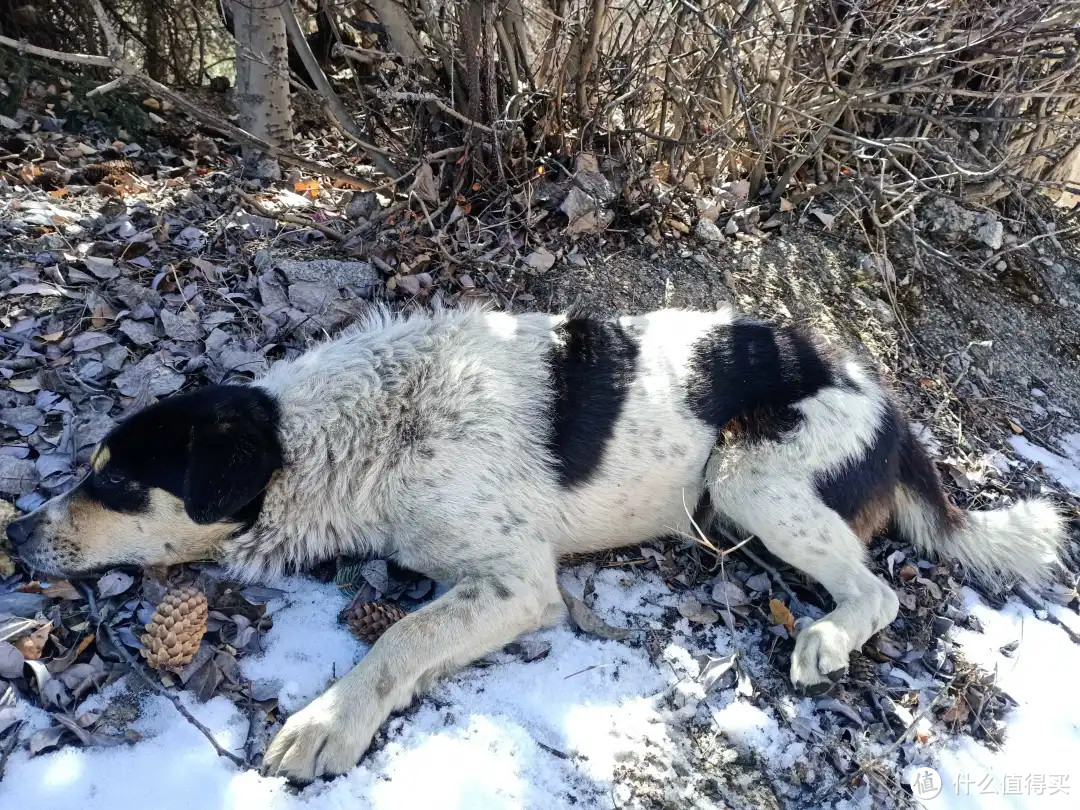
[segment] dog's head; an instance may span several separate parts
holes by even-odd
[[[166,399],[126,419],[103,440],[92,455],[90,472],[76,488],[8,526],[7,533],[15,551],[33,570],[69,577],[106,566],[171,564],[214,557],[220,543],[238,530],[252,524],[258,516],[264,490],[283,462],[278,433],[278,409],[274,400],[258,388],[221,385]]]

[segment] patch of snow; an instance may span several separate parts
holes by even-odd
[[[1072,493],[1080,495],[1080,432],[1064,436],[1060,441],[1062,455],[1060,455],[1033,443],[1023,436],[1012,436],[1009,441],[1014,451],[1022,457],[1032,462],[1041,464],[1046,472]]]
[[[728,686],[706,696],[699,682],[698,656],[746,652],[737,659],[758,691],[777,679],[752,630],[729,631],[721,622],[705,627],[680,618],[656,665],[641,646],[581,636],[564,624],[532,634],[533,641],[551,645],[548,656],[528,663],[500,651],[437,684],[429,695],[389,721],[366,757],[348,775],[296,791],[283,780],[233,768],[162,697],[146,696],[134,728],[143,738],[118,748],[81,749],[72,746],[33,758],[21,749],[11,754],[0,800],[0,810],[43,806],[53,810],[113,810],[131,805],[166,810],[194,807],[281,810],[393,810],[416,806],[481,810],[587,810],[636,804],[626,775],[659,787],[666,807],[711,807],[687,771],[688,723],[710,723],[716,737],[779,775],[806,760],[807,740],[822,733],[820,710],[811,699],[773,694],[764,705]],[[986,634],[953,631],[970,659],[998,673],[1001,685],[1021,706],[1010,716],[1006,747],[996,754],[967,739],[949,741],[937,754],[945,790],[928,808],[1067,807],[1076,803],[1040,804],[978,794],[974,782],[967,796],[955,794],[953,779],[991,776],[1002,790],[1005,777],[1030,772],[1045,777],[1068,772],[1080,758],[1080,706],[1070,690],[1080,665],[1080,651],[1058,628],[1036,619],[1026,608],[1012,603],[998,613],[967,593],[970,609],[986,626]],[[269,605],[275,626],[264,638],[264,653],[242,660],[243,676],[277,684],[282,704],[294,710],[322,691],[334,674],[342,675],[367,649],[336,622],[347,600],[332,585],[293,576],[274,583],[287,592]],[[584,565],[562,573],[563,586],[580,595],[591,577],[590,605],[609,624],[645,631],[667,627],[677,616],[679,598],[655,572]],[[221,696],[201,705],[184,693],[183,702],[228,750],[241,751],[248,731],[246,715]],[[85,701],[78,711],[102,708],[123,694],[122,682]],[[829,807],[868,808],[867,799],[849,801],[837,795]],[[897,755],[883,744],[865,749],[895,764]],[[1023,643],[1013,659],[1002,655],[998,648],[1018,639]],[[34,712],[35,727],[46,715]]]
[[[669,769],[685,733],[678,723],[694,715],[705,696],[694,678],[703,637],[715,655],[729,652],[737,641],[721,626],[697,631],[696,642],[677,634],[657,667],[641,647],[579,635],[565,624],[532,635],[552,648],[547,658],[527,663],[501,652],[438,683],[429,696],[389,722],[359,766],[343,777],[295,791],[284,780],[238,770],[216,755],[205,739],[160,696],[145,696],[136,729],[143,739],[117,748],[81,749],[73,746],[32,758],[22,749],[10,756],[0,808],[47,807],[51,810],[115,810],[135,803],[163,810],[194,807],[329,810],[343,807],[397,810],[404,806],[434,806],[464,810],[606,808],[626,788],[615,779],[619,769],[651,774],[674,806],[694,805],[693,788]],[[335,619],[347,600],[331,585],[295,576],[273,583],[287,592],[269,605],[275,624],[264,638],[265,653],[242,660],[243,676],[279,684],[281,705],[293,711],[324,689],[334,673],[340,676],[366,651]],[[662,627],[674,610],[678,598],[657,575],[613,568],[595,572],[592,600],[595,611],[609,623],[641,629]],[[782,768],[799,758],[802,744],[769,713],[728,691],[710,696],[707,710],[735,747],[759,753]],[[186,693],[184,703],[226,749],[240,752],[246,738],[247,718],[222,696],[200,705]],[[580,594],[589,566],[564,573],[563,583]],[[124,687],[113,685],[106,695],[89,698],[83,706],[100,709]]]
[[[926,808],[956,810],[1019,810],[1023,808],[1075,808],[1080,800],[1080,703],[1076,698],[1076,673],[1080,671],[1080,648],[1058,627],[1037,618],[1031,610],[1013,598],[1000,611],[990,608],[970,589],[963,590],[966,607],[984,626],[983,634],[957,628],[952,631],[968,660],[995,674],[998,686],[1019,704],[1006,716],[1007,736],[1001,749],[995,752],[967,738],[959,738],[940,751],[937,766],[943,785],[938,797],[921,799]],[[1011,657],[1001,653],[1001,648],[1019,640],[1020,644]]]

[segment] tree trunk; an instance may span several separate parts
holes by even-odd
[[[233,15],[236,47],[236,87],[235,96],[239,111],[239,126],[257,137],[283,147],[291,138],[291,112],[289,92],[287,42],[285,25],[278,8],[279,3],[289,0],[229,0]],[[245,156],[259,179],[270,179],[280,175],[276,162],[266,156],[250,153]]]

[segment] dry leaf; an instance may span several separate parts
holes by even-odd
[[[809,211],[809,214],[814,217],[823,225],[825,230],[827,231],[831,230],[837,216],[830,214],[819,208],[814,208]]]
[[[320,185],[317,179],[313,178],[299,181],[294,184],[294,192],[314,198],[318,196],[320,189]]]
[[[794,626],[794,616],[784,603],[779,600],[774,598],[769,603],[771,616],[774,623],[779,625],[783,625],[792,636],[795,633]]]
[[[1012,419],[1007,417],[1006,420],[1010,429],[1014,434],[1019,435],[1023,434],[1024,430],[1022,426]]]
[[[967,720],[970,714],[970,708],[963,697],[958,697],[954,704],[942,714],[942,719],[947,722],[952,723],[961,723]]]
[[[53,626],[52,622],[48,622],[31,634],[14,641],[13,644],[22,654],[26,660],[37,660],[41,658],[43,650]]]
[[[586,605],[584,601],[570,594],[561,584],[559,587],[563,600],[567,607],[571,619],[576,627],[584,632],[606,639],[621,640],[628,638],[632,631],[628,629],[612,627],[601,620],[594,611]]]

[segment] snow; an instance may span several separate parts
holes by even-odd
[[[1061,628],[1040,619],[1027,607],[1012,598],[1000,611],[990,608],[973,592],[965,588],[966,608],[985,626],[982,634],[956,628],[953,633],[968,660],[997,675],[997,685],[1019,704],[1006,718],[1008,731],[1004,745],[997,753],[966,738],[940,751],[937,767],[942,783],[940,795],[922,800],[927,808],[998,810],[1026,808],[1076,808],[1080,800],[1080,701],[1076,696],[1076,673],[1080,671],[1080,649]],[[1011,448],[1024,459],[1039,464],[1067,490],[1080,495],[1080,433],[1072,433],[1059,440],[1060,455],[1021,436],[1010,437]],[[1048,608],[1074,631],[1080,631],[1080,620],[1075,612],[1052,605]],[[1017,640],[1020,647],[1010,656],[1000,651]]]
[[[942,792],[936,799],[923,801],[928,808],[979,808],[983,810],[1026,808],[1076,808],[1080,794],[1080,701],[1076,697],[1076,673],[1080,671],[1080,650],[1059,627],[1038,619],[1029,608],[1012,599],[1001,611],[991,609],[975,594],[965,588],[966,608],[985,625],[983,634],[961,629],[953,631],[968,660],[997,675],[997,685],[1019,704],[1007,717],[1008,734],[1001,750],[995,752],[966,738],[940,752],[937,768],[943,780]],[[1000,649],[1019,640],[1020,646],[1010,658]],[[1055,781],[1064,788],[1054,793],[1052,786]]]
[[[400,808],[419,804],[473,810],[610,807],[619,767],[648,769],[673,758],[677,744],[669,696],[693,714],[704,694],[693,680],[697,667],[688,637],[664,650],[667,667],[656,667],[641,647],[582,636],[564,624],[531,635],[533,641],[550,643],[550,655],[529,664],[502,652],[439,683],[427,699],[388,723],[384,740],[347,776],[296,791],[280,779],[237,770],[215,754],[204,738],[161,697],[145,696],[135,729],[143,738],[135,744],[110,749],[69,747],[32,758],[20,750],[10,757],[0,808],[47,807],[51,810],[114,810],[134,802],[151,802],[156,809],[265,807],[269,810],[353,808]],[[340,675],[362,657],[365,648],[335,621],[346,600],[333,586],[294,576],[277,583],[287,594],[269,605],[275,625],[264,638],[265,653],[242,660],[244,677],[279,685],[282,705],[293,711],[323,690],[335,672]],[[655,575],[628,575],[611,568],[595,574],[596,612],[612,624],[659,627],[662,614],[675,606],[678,597]],[[713,696],[711,708],[719,728],[735,743],[791,765],[801,745],[767,713],[732,696]],[[201,705],[184,693],[185,706],[231,751],[242,749],[248,727],[244,715],[222,696]],[[729,652],[733,641],[723,630],[712,633],[713,655]],[[113,684],[106,695],[91,697],[84,707],[98,707],[117,697],[124,687]],[[583,575],[579,569],[565,574],[565,587],[580,595]]]
[[[699,682],[697,657],[757,649],[761,641],[717,625],[703,628],[679,618],[673,638],[654,665],[642,646],[585,637],[564,624],[530,635],[530,642],[551,644],[548,656],[531,662],[500,652],[440,682],[429,695],[389,722],[359,766],[343,777],[297,790],[279,779],[233,768],[162,697],[145,695],[134,727],[141,740],[116,748],[83,749],[73,746],[32,758],[22,749],[12,754],[0,796],[0,810],[42,806],[51,810],[116,810],[133,804],[163,810],[263,807],[267,810],[394,810],[425,805],[466,810],[574,810],[634,806],[628,779],[648,779],[664,791],[663,804],[674,807],[707,806],[686,773],[686,722],[705,718],[725,744],[759,759],[778,775],[805,759],[806,745],[792,729],[822,730],[812,700],[790,696],[773,700],[783,718],[726,686],[706,697]],[[924,802],[931,808],[1014,808],[1075,806],[1075,795],[989,797],[978,793],[979,781],[988,773],[1001,791],[1006,775],[1071,773],[1080,761],[1080,705],[1070,689],[1080,668],[1080,650],[1061,631],[1014,602],[996,612],[967,592],[968,604],[987,632],[954,631],[968,658],[998,673],[1001,685],[1020,705],[1008,718],[1009,736],[1002,751],[994,753],[963,737],[926,750],[929,763],[938,766],[945,786],[938,798]],[[275,626],[263,639],[264,653],[241,660],[244,676],[279,690],[281,704],[290,711],[302,706],[361,658],[367,649],[336,622],[346,600],[333,585],[295,576],[274,583],[287,593],[269,605]],[[647,629],[670,621],[680,598],[653,572],[586,565],[563,573],[562,584],[579,597],[589,575],[595,588],[594,610],[610,624]],[[247,733],[247,717],[223,696],[201,705],[185,692],[184,704],[229,750],[241,751]],[[79,711],[104,706],[126,694],[122,681],[86,701]],[[739,659],[759,690],[765,680],[765,659],[746,654]],[[953,779],[971,774],[970,796],[956,795]],[[1020,638],[1022,644],[1014,658],[1003,655],[999,648]],[[837,795],[832,807],[861,808]],[[35,728],[45,722],[44,712],[30,712]]]
[[[1063,436],[1060,440],[1061,454],[1056,453],[1033,443],[1023,436],[1014,436],[1010,438],[1010,444],[1016,453],[1029,461],[1041,464],[1046,473],[1058,481],[1061,485],[1074,494],[1080,495],[1080,433],[1074,433]]]

